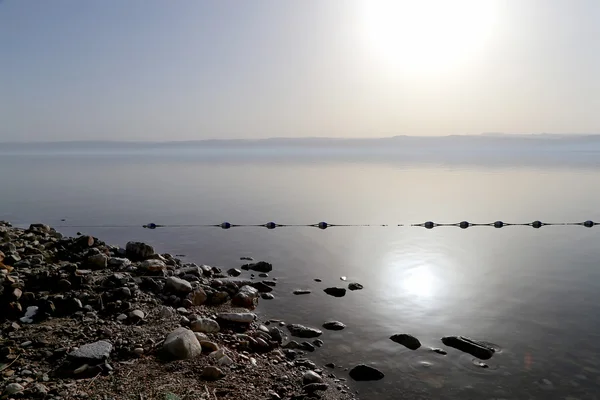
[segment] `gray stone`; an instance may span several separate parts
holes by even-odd
[[[131,265],[131,261],[129,259],[125,258],[116,257],[112,257],[108,259],[108,265],[112,268],[123,268],[128,266]]]
[[[420,341],[415,337],[409,334],[395,334],[390,337],[391,340],[395,342],[403,345],[408,348],[412,350],[414,350],[418,349],[421,345]]]
[[[107,266],[108,258],[106,255],[102,254],[97,254],[91,256],[87,258],[86,263],[87,266],[92,269],[105,269]]]
[[[261,293],[260,296],[262,299],[267,300],[271,300],[275,298],[275,296],[271,293]]]
[[[112,350],[112,344],[103,340],[101,340],[96,342],[83,345],[79,349],[75,350],[68,354],[69,357],[79,361],[94,361],[99,362],[105,360],[109,357]]]
[[[129,314],[130,321],[131,320],[135,322],[138,321],[143,320],[145,316],[144,312],[138,309],[134,310]]]
[[[237,277],[238,276],[242,274],[241,270],[234,268],[232,268],[228,270],[227,273],[231,276]]]
[[[154,274],[158,273],[159,275],[164,272],[167,268],[166,264],[161,260],[157,259],[149,259],[144,261],[140,264],[140,268]]]
[[[9,383],[5,388],[5,392],[9,395],[13,395],[22,392],[24,389],[24,387],[18,383]]]
[[[169,277],[166,281],[166,290],[177,293],[181,293],[185,294],[191,292],[193,288],[190,282],[176,277]]]
[[[245,286],[241,287],[237,294],[232,298],[231,303],[234,306],[247,308],[252,309],[256,307],[258,303],[259,291],[255,288],[246,284]]]
[[[163,349],[170,358],[181,359],[186,359],[194,357],[201,354],[202,348],[194,333],[190,330],[184,327],[180,327],[171,332],[166,338],[163,344]]]
[[[287,327],[290,332],[292,336],[303,338],[312,338],[320,336],[323,332],[319,330],[314,328],[307,327],[303,325],[297,324],[288,324]]]
[[[252,313],[218,313],[217,317],[222,320],[233,323],[250,324],[256,319],[256,315]]]
[[[332,287],[324,289],[324,292],[329,295],[335,297],[341,297],[345,296],[346,292],[346,289],[344,288],[335,287]]]
[[[346,327],[345,324],[342,323],[338,321],[328,321],[323,324],[323,328],[327,329],[328,330],[332,330],[337,331],[342,330]]]
[[[200,376],[202,378],[206,380],[210,380],[212,381],[220,379],[225,376],[224,372],[220,369],[216,367],[212,366],[208,366],[203,369],[203,370]]]
[[[219,324],[215,320],[208,318],[203,318],[191,322],[190,327],[194,332],[213,333],[219,332],[220,328]]]
[[[153,247],[144,243],[140,242],[128,242],[126,246],[125,253],[127,258],[134,261],[139,261],[144,260],[151,257],[155,252]]]
[[[205,303],[208,297],[206,293],[202,288],[198,288],[189,294],[187,297],[192,303],[195,306],[199,306]]]
[[[463,336],[448,336],[442,338],[442,342],[447,346],[453,347],[457,349],[470,354],[478,358],[485,360],[490,359],[494,355],[495,351],[493,348],[482,342],[477,341]]]
[[[313,383],[322,383],[323,379],[320,375],[313,371],[309,371],[305,372],[302,379],[303,385],[305,385]]]
[[[294,296],[295,295],[301,295],[310,294],[311,292],[311,290],[305,289],[297,289],[293,291]]]
[[[364,286],[359,283],[353,282],[348,285],[348,289],[352,291],[358,290],[362,290]]]

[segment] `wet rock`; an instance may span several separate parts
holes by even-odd
[[[234,268],[232,268],[227,271],[228,275],[235,277],[240,276],[242,272],[238,269]]]
[[[273,327],[269,328],[269,333],[272,339],[277,342],[280,343],[282,343],[284,334],[282,330],[276,327]]]
[[[263,272],[267,273],[272,271],[272,264],[263,261],[259,261],[259,262],[251,264],[247,264],[243,266],[242,265],[242,269],[249,270],[251,270],[259,272]]]
[[[199,306],[203,304],[207,301],[208,297],[206,293],[202,288],[198,288],[192,292],[187,296],[187,300],[188,298],[194,306]]]
[[[409,334],[395,334],[390,337],[391,340],[399,344],[401,344],[408,348],[412,350],[414,350],[418,349],[421,345],[420,341],[415,337]]]
[[[142,261],[147,259],[153,256],[155,252],[153,247],[144,243],[140,242],[132,242],[127,243],[126,247],[126,251],[125,253],[127,258],[133,261]]]
[[[447,355],[447,352],[444,350],[440,348],[431,348],[430,350],[433,352],[443,355]]]
[[[314,338],[320,336],[323,332],[319,330],[314,328],[307,327],[303,325],[297,324],[287,324],[287,328],[292,336],[303,338]]]
[[[163,349],[170,358],[181,359],[186,359],[194,357],[200,354],[202,350],[201,346],[193,332],[184,327],[180,327],[171,332],[166,338],[163,344]]]
[[[332,330],[337,331],[342,330],[346,327],[345,324],[342,323],[338,321],[328,321],[323,324],[323,328],[327,329],[328,330]]]
[[[362,290],[364,286],[359,283],[353,282],[348,285],[348,289],[352,291],[358,290]]]
[[[271,286],[266,283],[261,281],[262,282],[256,282],[251,284],[253,285],[250,285],[259,291],[259,292],[263,293],[267,293],[272,291],[273,290]]]
[[[322,279],[318,278],[315,278],[314,281],[317,282],[322,282]]]
[[[105,360],[109,357],[112,350],[112,344],[103,340],[101,340],[96,342],[83,345],[79,349],[75,350],[68,354],[69,358],[73,359],[80,362],[95,362],[97,363]]]
[[[323,340],[319,339],[315,339],[313,342],[314,346],[318,347],[322,347],[324,344]]]
[[[268,273],[260,273],[258,276],[262,278],[267,278],[269,276]]]
[[[159,275],[157,276],[164,275],[167,268],[166,264],[162,260],[156,259],[149,259],[144,261],[140,265],[140,269],[152,275]]]
[[[86,262],[86,266],[91,269],[103,269],[107,268],[108,262],[108,258],[106,255],[102,254],[97,254],[91,256],[87,258]]]
[[[239,260],[246,261],[253,261],[253,258],[248,256],[243,256],[239,258],[241,259]]]
[[[462,336],[448,336],[442,338],[442,342],[447,346],[455,348],[462,351],[470,354],[480,359],[485,360],[490,359],[493,355],[495,351],[494,349],[481,342]]]
[[[309,342],[305,341],[301,343],[300,344],[300,349],[305,351],[314,352],[315,350],[315,346]]]
[[[238,293],[232,298],[231,303],[234,306],[242,307],[251,309],[255,308],[258,304],[259,291],[255,288],[246,284],[245,286],[241,287]]]
[[[253,322],[256,318],[256,314],[250,313],[220,313],[216,316],[221,320],[232,323],[249,324]]]
[[[311,292],[311,290],[305,289],[297,289],[293,291],[294,296],[295,295],[301,295],[310,294]]]
[[[191,283],[185,280],[172,276],[166,279],[165,290],[179,294],[187,294],[193,290]]]
[[[220,369],[216,367],[212,366],[208,366],[203,369],[203,370],[200,376],[203,379],[213,381],[223,378],[225,376],[224,372]]]
[[[190,327],[192,331],[197,332],[210,333],[214,333],[219,332],[220,328],[219,324],[215,320],[208,318],[202,318],[191,322]]]
[[[228,301],[230,297],[228,292],[224,291],[214,292],[209,298],[208,301],[209,304],[214,305],[218,305],[223,304]]]
[[[349,374],[352,379],[356,381],[373,381],[380,380],[384,378],[384,374],[380,371],[373,367],[363,364],[359,364],[350,370]]]
[[[313,371],[308,371],[303,374],[302,381],[303,385],[307,385],[313,383],[322,383],[323,379],[320,375]]]
[[[269,293],[261,293],[260,296],[262,299],[267,300],[271,300],[275,298],[275,296],[273,294]]]
[[[324,292],[329,295],[335,297],[341,297],[345,296],[346,292],[346,289],[344,288],[335,287],[332,287],[324,289]]]

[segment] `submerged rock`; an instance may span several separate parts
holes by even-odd
[[[353,282],[348,285],[348,289],[352,291],[358,290],[362,290],[364,286],[359,283]]]
[[[408,348],[412,350],[415,350],[422,346],[421,345],[420,341],[415,337],[409,334],[395,334],[390,337],[391,340],[395,342],[403,345]]]
[[[264,261],[259,261],[259,262],[251,264],[247,264],[242,266],[242,269],[249,270],[251,270],[259,272],[263,272],[267,273],[272,271],[273,268],[271,264]]]
[[[297,289],[293,291],[294,296],[295,295],[299,295],[310,294],[311,292],[311,290],[305,289]]]
[[[448,336],[441,339],[444,344],[470,354],[480,359],[487,360],[491,358],[494,354],[495,350],[487,345],[481,342],[476,341],[467,337],[461,336]]]
[[[342,323],[338,321],[328,321],[323,324],[323,328],[327,329],[328,330],[332,330],[337,331],[342,330],[346,327],[345,324]]]
[[[380,371],[374,368],[375,367],[368,366],[364,364],[359,364],[350,370],[349,374],[352,379],[356,381],[371,381],[380,380],[384,378],[384,374]]]
[[[335,287],[332,287],[324,289],[324,292],[329,295],[335,297],[341,297],[345,296],[346,292],[346,289],[344,288]]]
[[[303,325],[297,324],[288,324],[287,327],[291,335],[296,337],[305,338],[314,338],[322,335],[322,331],[314,328],[307,327]]]

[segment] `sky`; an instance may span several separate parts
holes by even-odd
[[[600,0],[296,0],[215,1],[99,0],[0,0],[0,141],[127,140],[151,141],[283,137],[379,137],[399,135],[479,134],[485,132],[524,133],[600,133]]]

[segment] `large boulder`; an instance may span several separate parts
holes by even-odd
[[[186,359],[194,357],[201,354],[202,350],[200,343],[192,331],[181,326],[173,331],[168,335],[163,343],[163,350],[169,358],[180,359]]]
[[[151,257],[155,254],[154,248],[147,244],[140,242],[134,242],[132,241],[127,243],[126,248],[126,257],[133,261],[142,261]]]
[[[391,340],[408,348],[412,350],[417,350],[421,345],[420,341],[415,337],[409,334],[395,334],[390,337]]]
[[[242,307],[246,308],[251,309],[255,308],[258,304],[259,291],[255,288],[251,286],[248,285],[241,287],[237,294],[232,298],[231,303],[234,306]]]
[[[363,364],[359,364],[350,370],[349,374],[352,379],[356,381],[371,381],[380,380],[384,378],[384,374],[380,371],[372,367]]]

